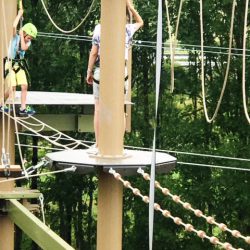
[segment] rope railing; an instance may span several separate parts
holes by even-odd
[[[36,118],[32,116],[29,116],[28,118],[33,120],[37,123],[32,122],[32,123],[25,120],[27,117],[24,119],[19,117],[14,118],[14,117],[9,114],[6,114],[12,119],[13,119],[19,124],[28,130],[42,138],[48,141],[54,145],[68,150],[77,148],[79,146],[83,146],[88,148],[90,147],[88,144],[84,143],[80,140],[77,140],[63,133],[48,125]],[[42,135],[40,132],[46,128],[52,130],[55,134],[51,136]],[[62,144],[57,141],[65,139],[71,142],[66,144]],[[38,131],[32,128],[33,127],[41,127]]]
[[[211,237],[207,235],[204,231],[195,229],[193,225],[186,223],[184,223],[182,219],[178,217],[173,216],[169,210],[163,210],[159,204],[158,203],[154,203],[154,210],[161,212],[164,217],[169,218],[177,225],[179,226],[183,226],[187,232],[193,232],[200,238],[209,240],[210,243],[214,245],[220,245],[223,249],[230,250],[245,250],[241,248],[235,249],[230,243],[226,242],[221,242],[217,237],[211,236]],[[141,192],[138,188],[134,188],[129,181],[124,180],[119,173],[117,173],[114,169],[110,168],[109,173],[114,176],[115,179],[123,183],[124,187],[130,189],[133,193],[135,196],[139,196],[142,200],[144,202],[149,205],[149,197],[141,194]]]
[[[202,211],[198,209],[193,208],[190,203],[186,202],[183,202],[180,197],[180,196],[172,194],[169,189],[165,188],[164,189],[158,181],[155,181],[155,187],[160,190],[161,190],[164,195],[166,196],[170,196],[174,202],[180,204],[187,210],[189,210],[193,212],[197,217],[204,218],[209,224],[213,224],[219,227],[222,231],[226,231],[230,233],[231,233],[231,235],[237,238],[241,238],[245,240],[246,243],[250,244],[250,236],[245,236],[241,234],[238,230],[232,230],[227,227],[228,226],[223,223],[220,223],[216,222],[214,218],[212,216],[208,216],[204,215]],[[145,180],[150,181],[150,176],[149,174],[144,172],[144,170],[140,168],[137,172],[141,175],[142,175]]]

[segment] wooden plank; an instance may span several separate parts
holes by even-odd
[[[21,165],[10,165],[10,168],[8,169],[10,172],[10,176],[7,177],[9,178],[20,177],[21,175],[22,170],[20,166]],[[3,165],[0,165],[0,177],[6,177],[5,172],[6,169],[5,168]]]
[[[8,201],[7,205],[8,215],[13,222],[26,234],[34,241],[43,249],[64,250],[73,250],[73,248],[48,227],[43,223],[27,209],[19,202],[14,199]]]
[[[18,190],[14,189],[13,191],[0,191],[0,199],[27,199],[40,198],[38,197],[42,194],[37,190]]]

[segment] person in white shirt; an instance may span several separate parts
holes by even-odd
[[[100,64],[100,46],[101,38],[100,40],[101,32],[101,25],[99,24],[95,27],[92,39],[92,46],[89,57],[88,63],[87,76],[86,80],[88,84],[93,85],[93,92],[95,100],[94,123],[94,127],[96,143],[95,142],[94,148],[98,148],[98,137],[99,117],[98,119],[99,113],[99,98]],[[128,50],[131,45],[133,36],[136,31],[143,26],[143,20],[130,1],[131,0],[126,0],[126,5],[127,21],[130,17],[129,13],[131,13],[133,18],[134,18],[135,22],[130,24],[126,24],[125,47],[125,64],[128,59]],[[125,68],[125,95],[127,91],[128,81],[127,70],[126,65]],[[96,152],[97,154],[97,149]]]

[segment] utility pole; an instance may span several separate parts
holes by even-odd
[[[101,73],[100,77],[101,81],[100,89],[99,136],[99,149],[101,158],[113,158],[115,159],[123,157],[124,118],[124,85],[125,63],[125,46],[126,0],[101,0],[101,58],[100,63]],[[101,170],[99,174],[98,193],[98,210],[97,233],[97,250],[122,250],[122,222],[123,200],[123,187],[121,183],[116,180],[109,174],[105,173]]]
[[[2,90],[4,85],[3,78],[3,57],[7,56],[7,52],[8,44],[12,36],[12,25],[16,15],[17,11],[17,0],[0,0],[0,19],[1,17],[0,26],[0,73],[0,96],[2,100],[4,94]],[[4,212],[0,212],[0,249],[9,250],[14,250],[14,224]],[[9,149],[7,149],[7,143],[8,137],[6,129],[8,125],[8,119],[6,115],[4,124],[5,128],[5,133],[3,130],[3,126],[2,115],[1,113],[0,122],[0,140],[1,158],[2,156],[2,147],[9,151],[10,157],[10,164],[13,165],[15,161],[15,138],[14,127],[12,122],[10,122],[9,139]],[[0,183],[0,191],[12,191],[14,188],[14,181],[10,181],[12,182]],[[0,173],[1,175],[0,180],[6,179],[3,174],[4,172],[4,166],[0,165]],[[5,145],[3,145],[3,141],[5,141]],[[6,39],[6,35],[7,37],[7,42]]]

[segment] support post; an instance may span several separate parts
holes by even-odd
[[[2,86],[4,86],[3,77],[3,59],[7,54],[7,50],[8,44],[12,35],[12,25],[16,15],[17,11],[17,0],[0,0],[0,95],[1,101],[4,95]],[[1,230],[0,237],[0,249],[9,250],[14,250],[14,223],[10,220],[8,216],[4,214],[0,214],[0,226]],[[10,141],[9,143],[10,147],[9,151],[10,155],[10,163],[14,165],[15,149],[15,139],[14,128],[15,127],[11,126],[10,133]],[[1,184],[0,182],[0,191],[12,191],[14,188],[14,181],[5,183]],[[1,113],[0,120],[0,157],[2,153],[2,147],[7,145],[2,145],[3,140],[2,115]],[[5,28],[4,23],[6,23],[7,32],[5,33]],[[5,129],[7,126],[7,118],[5,124]],[[5,142],[7,138],[7,132],[5,132],[6,137],[5,138]],[[5,35],[7,33],[7,40],[6,42]],[[6,18],[4,21],[4,17]]]
[[[125,16],[126,0],[101,0],[101,52],[100,69],[101,67],[100,77],[101,81],[100,88],[99,135],[99,150],[101,157],[108,157],[115,158],[123,156],[123,139],[125,126],[124,121],[124,85],[125,63],[125,30],[126,18]],[[108,174],[100,170],[98,188],[98,210],[97,233],[97,250],[122,250],[122,235],[123,185]]]
[[[125,64],[125,18],[126,20],[125,14],[126,0],[101,0],[101,42],[100,49],[101,53],[100,66],[101,70],[100,75],[101,82],[100,87],[100,96],[99,100],[100,104],[99,119],[100,123],[99,130],[99,150],[101,155],[106,156],[122,156],[123,152],[124,120],[124,86]]]

